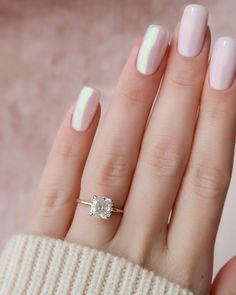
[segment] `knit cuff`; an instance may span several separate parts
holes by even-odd
[[[19,234],[13,236],[6,245],[0,257],[0,294],[22,295],[28,294],[32,295],[39,294],[57,294],[63,295],[74,294],[78,295],[82,294],[101,295],[123,294],[128,295],[134,294],[151,295],[194,295],[190,291],[183,289],[178,285],[157,276],[152,272],[145,269],[122,258],[94,249],[68,242],[43,236]]]

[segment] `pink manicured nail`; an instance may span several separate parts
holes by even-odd
[[[210,83],[213,88],[219,90],[224,90],[230,87],[233,81],[235,76],[236,66],[236,39],[229,37],[221,37],[216,40],[213,51],[210,63],[210,70],[209,75],[210,79]]]
[[[189,57],[197,56],[200,52],[202,48],[204,40],[207,27],[208,19],[208,14],[207,10],[204,6],[193,4],[185,7],[182,18],[179,31],[178,44],[178,50],[180,54],[184,56]]]
[[[72,127],[77,131],[85,131],[89,126],[96,112],[97,108],[99,104],[99,96],[100,96],[98,91],[90,87],[85,86],[87,87],[83,87],[81,91],[74,110],[72,118]]]
[[[169,35],[168,31],[164,28],[160,26],[156,25],[150,25],[147,30],[144,37],[143,41],[138,53],[137,62],[136,66],[138,71],[143,74],[148,75],[152,74],[156,71],[159,66],[167,48],[169,39]]]

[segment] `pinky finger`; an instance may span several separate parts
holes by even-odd
[[[73,112],[73,107],[67,114],[60,127],[56,137],[46,165],[34,199],[32,208],[29,215],[26,226],[26,233],[46,235],[58,238],[64,238],[71,223],[76,206],[76,200],[79,194],[81,177],[83,172],[83,169],[91,147],[97,127],[100,115],[99,97],[99,93],[91,87],[84,87],[81,92]]]

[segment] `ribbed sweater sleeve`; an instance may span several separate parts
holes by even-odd
[[[38,294],[57,295],[114,295],[189,295],[194,295],[190,291],[183,289],[178,285],[170,282],[164,278],[158,277],[152,272],[128,261],[123,258],[114,256],[105,252],[68,242],[43,236],[20,234],[11,237],[5,246],[0,257],[0,294],[9,295],[34,295]]]

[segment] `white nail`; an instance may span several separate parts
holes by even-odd
[[[137,60],[137,64],[136,66],[138,71],[143,74],[148,75],[152,74],[156,71],[159,66],[166,51],[168,45],[169,39],[169,32],[164,28],[158,25],[150,25],[147,30],[146,32],[138,54]]]
[[[99,104],[99,98],[100,94],[99,93],[96,89],[86,86],[84,87],[83,87],[78,98],[73,114],[72,119],[72,127],[77,131],[85,131],[89,126],[96,112],[97,108]]]

